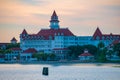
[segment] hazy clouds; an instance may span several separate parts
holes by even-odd
[[[103,32],[104,33],[109,33],[111,32],[120,34],[120,0],[78,0],[1,0],[0,3],[0,42],[8,42],[13,37],[17,37],[18,41],[19,39],[19,35],[24,28],[30,33],[36,33],[42,28],[49,28],[49,21],[52,14],[53,10],[56,10],[58,17],[59,15],[60,23],[61,27],[67,27],[76,35],[92,35],[94,32],[97,26],[98,25]],[[1,35],[5,34],[4,35],[4,36]]]

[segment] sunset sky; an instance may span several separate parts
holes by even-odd
[[[102,32],[106,34],[111,33],[116,34],[120,34],[120,0],[0,0],[0,42],[10,42],[10,41],[14,36],[19,42],[19,36],[23,29],[26,29],[28,33],[38,33],[38,31],[42,28],[49,28],[49,24],[50,18],[54,10],[55,10],[59,18],[60,22],[60,27],[63,28],[68,28],[76,35],[81,36],[85,36],[89,35],[92,36],[98,25]]]

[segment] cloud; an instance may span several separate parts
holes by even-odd
[[[46,5],[50,2],[49,1],[43,0],[16,0],[19,2],[23,4],[36,6],[41,5],[41,6]]]

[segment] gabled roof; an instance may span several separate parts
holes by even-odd
[[[27,31],[24,29],[22,33],[23,34],[27,34]]]
[[[37,53],[37,50],[33,48],[30,48],[24,51],[22,52],[25,53]]]
[[[87,49],[86,50],[85,48],[84,53],[80,54],[79,57],[82,56],[93,56],[93,55],[89,53]]]
[[[37,34],[29,34],[26,36],[22,37],[23,40],[33,40],[31,39],[41,40],[39,39],[47,40],[51,39],[52,41],[54,38],[54,36],[74,36],[74,34],[67,28],[60,29],[62,28],[58,29],[44,29],[40,30]]]
[[[74,34],[67,28],[60,29],[62,28],[58,29],[43,29],[37,34],[39,35],[48,36],[52,35],[50,36],[59,35],[70,36],[74,36]]]
[[[114,40],[112,43],[107,46],[108,48],[113,46],[119,43],[120,43],[120,40]]]
[[[79,57],[82,56],[94,56],[92,54],[88,53],[83,53],[79,55]]]
[[[14,37],[10,40],[13,41],[17,41],[15,37]]]
[[[100,30],[98,26],[97,28],[93,35],[93,39],[96,39],[97,36],[101,37],[102,36],[102,32]]]
[[[98,39],[96,38],[99,37],[99,40],[109,40],[113,39],[114,40],[118,40],[119,39],[120,41],[120,33],[119,35],[117,34],[111,34],[113,33],[107,34],[102,34],[102,33],[98,27],[97,28],[94,34],[93,35],[93,40],[94,40]]]

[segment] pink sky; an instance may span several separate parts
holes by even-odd
[[[36,33],[42,28],[49,28],[49,21],[51,16],[53,12],[53,10],[56,10],[58,16],[60,21],[60,27],[65,28],[69,28],[75,35],[82,36],[86,35],[85,36],[89,35],[92,36],[98,25],[99,27],[103,33],[107,33],[120,34],[120,0],[53,0],[13,0],[15,1],[7,0],[1,0],[0,3],[0,42],[10,42],[10,40],[14,37],[16,37],[19,42],[19,35],[25,27],[28,33]]]

